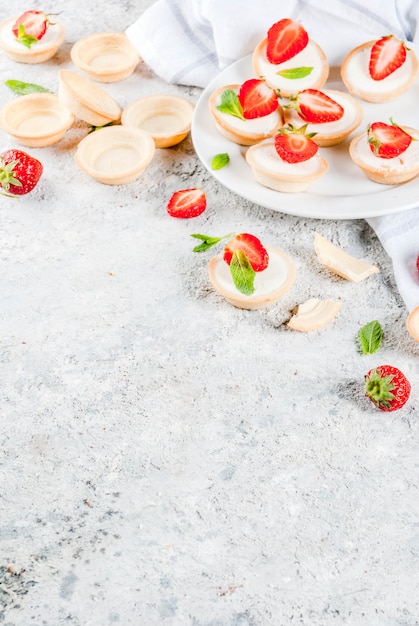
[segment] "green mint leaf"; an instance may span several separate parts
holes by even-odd
[[[226,166],[229,162],[230,158],[228,153],[221,153],[216,155],[215,155],[212,160],[211,165],[212,170],[217,170],[221,169]]]
[[[309,75],[313,71],[313,67],[304,66],[282,70],[276,73],[280,76],[289,79],[296,79],[303,78]]]
[[[200,252],[204,252],[212,247],[222,240],[228,237],[232,237],[232,233],[221,237],[214,237],[202,234],[195,233],[197,234],[191,234],[191,237],[201,240],[202,243],[194,247],[192,251],[200,253]]]
[[[381,346],[383,334],[383,329],[378,321],[375,320],[368,323],[362,327],[359,331],[358,336],[360,343],[363,354],[372,354],[376,352],[379,348]]]
[[[47,92],[51,91],[46,88],[36,84],[23,82],[22,81],[10,79],[5,81],[4,80],[4,84],[15,93],[19,95],[26,95],[31,93],[42,92]]]
[[[230,272],[235,286],[239,291],[245,295],[252,295],[255,289],[254,284],[255,273],[249,260],[245,254],[238,248],[233,255],[230,264]]]
[[[18,33],[17,40],[28,48],[30,48],[32,44],[38,42],[37,38],[25,32],[24,24],[20,24],[18,28]]]
[[[240,102],[238,97],[235,91],[231,89],[227,89],[222,92],[221,98],[221,103],[217,107],[217,109],[224,113],[237,117],[244,120],[243,109]]]

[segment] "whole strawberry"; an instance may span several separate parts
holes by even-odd
[[[380,410],[389,412],[397,410],[403,407],[409,398],[411,387],[410,383],[404,374],[398,368],[388,365],[381,365],[369,371],[365,377],[365,391],[366,395]]]
[[[10,149],[0,154],[0,188],[4,190],[7,194],[16,195],[23,195],[29,193],[37,184],[43,172],[43,167],[41,162],[24,151],[16,149]]]

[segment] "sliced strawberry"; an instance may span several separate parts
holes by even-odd
[[[412,137],[391,120],[392,124],[388,124],[381,122],[375,122],[369,125],[367,133],[369,145],[371,150],[376,156],[387,159],[396,157],[404,152],[409,146],[412,140]]]
[[[316,89],[305,89],[290,98],[290,107],[295,108],[300,117],[307,122],[314,123],[324,123],[336,121],[342,118],[344,111],[343,107],[329,96],[323,92]]]
[[[402,66],[406,59],[407,50],[404,42],[391,35],[380,38],[374,43],[371,49],[369,64],[369,72],[372,79],[377,81],[382,80]]]
[[[304,49],[307,45],[309,40],[307,32],[301,24],[289,18],[285,18],[277,22],[270,27],[267,34],[267,48],[266,52],[268,61],[274,64],[280,64],[292,58]]]
[[[246,233],[240,233],[227,243],[224,249],[224,254],[223,258],[229,266],[235,250],[239,250],[245,254],[255,272],[261,272],[267,268],[269,260],[269,256],[267,251],[259,239],[253,235]]]
[[[20,15],[15,22],[12,28],[12,31],[18,41],[28,47],[40,40],[44,36],[48,26],[48,19],[45,13],[41,11],[29,10]]]
[[[275,147],[278,154],[281,159],[289,163],[296,163],[306,161],[315,155],[318,150],[318,146],[312,139],[315,133],[306,133],[307,125],[297,128],[291,125],[280,129],[274,139]]]
[[[206,196],[204,190],[197,188],[190,188],[176,191],[171,197],[167,205],[167,211],[170,216],[178,218],[191,218],[200,215],[206,208]]]
[[[278,107],[278,97],[274,90],[267,85],[264,80],[256,79],[251,79],[246,81],[241,85],[238,97],[243,110],[244,119],[252,119],[266,116],[275,111]]]

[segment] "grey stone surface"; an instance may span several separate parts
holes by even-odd
[[[0,559],[0,623],[6,626],[103,626],[108,625],[167,626],[413,626],[419,623],[418,549],[418,346],[405,331],[406,310],[394,284],[391,263],[366,222],[305,220],[256,206],[223,189],[197,160],[190,137],[173,149],[160,150],[140,180],[122,187],[102,186],[78,170],[72,155],[87,126],[79,122],[56,147],[28,150],[44,162],[45,173],[36,191],[15,201],[0,196],[0,392],[1,396]],[[253,313],[233,308],[211,290],[206,265],[211,254],[193,255],[193,231],[221,235],[234,231],[248,231],[291,254],[299,272],[293,289],[274,307]],[[40,66],[18,65],[0,54],[1,77],[37,82],[56,91],[58,69],[72,67],[68,51],[82,35],[104,30],[122,30],[150,4],[149,0],[100,4],[74,0],[61,8],[47,0],[41,8],[52,13],[58,10],[67,30],[67,40],[54,60]],[[400,367],[413,382],[410,403],[396,414],[381,413],[363,395],[363,377],[370,367],[388,362]],[[360,257],[378,265],[381,271],[360,284],[346,282],[320,267],[312,250],[313,229]],[[310,296],[342,298],[342,311],[330,326],[310,334],[293,333],[284,324],[294,306]],[[104,87],[123,106],[139,95],[162,92],[179,93],[196,103],[200,90],[165,85],[141,63],[130,79]],[[175,220],[166,214],[165,206],[173,190],[200,185],[207,191],[208,210],[195,220]],[[384,327],[385,341],[378,354],[361,357],[355,339],[360,326],[377,318]],[[0,133],[1,149],[16,145],[4,132]],[[0,84],[1,105],[15,96]],[[27,3],[16,1],[12,12],[27,10]]]

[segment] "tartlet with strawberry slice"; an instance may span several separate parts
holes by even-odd
[[[53,22],[46,13],[40,10],[30,9],[18,16],[7,19],[0,24],[0,46],[8,55],[14,61],[31,64],[35,64],[44,62],[50,59],[56,52],[64,40],[65,33],[63,25],[54,19]]]
[[[404,183],[416,177],[419,173],[419,129],[398,125],[391,118],[390,123],[379,121],[369,124],[366,131],[353,138],[349,147],[349,154],[355,164],[374,182],[391,185]]]
[[[217,130],[229,140],[240,145],[248,146],[273,136],[284,123],[283,112],[277,93],[266,84],[263,80],[252,78],[241,84],[231,84],[216,89],[211,95],[209,102],[209,109]]]
[[[349,94],[343,91],[328,89],[319,90],[311,89],[305,89],[290,96],[289,103],[283,107],[286,122],[294,126],[304,122],[309,124],[310,132],[315,133],[314,140],[319,146],[326,147],[338,144],[345,140],[361,123],[363,116],[363,110],[359,102]]]
[[[219,293],[232,305],[242,309],[253,310],[261,309],[273,304],[290,289],[295,280],[296,271],[294,264],[288,255],[280,249],[266,246],[255,236],[249,233],[238,233],[225,246],[223,252],[212,258],[209,263],[209,276],[214,289]]]
[[[313,134],[307,132],[307,124],[299,127],[288,125],[280,129],[277,135],[272,139],[250,147],[246,153],[246,160],[250,166],[257,182],[264,186],[277,191],[286,192],[301,192],[309,188],[315,181],[326,173],[328,169],[328,162],[318,152],[318,144],[314,141]]]
[[[326,55],[320,46],[310,38],[302,24],[289,18],[284,18],[273,24],[269,29],[265,38],[255,48],[252,58],[253,67],[256,75],[263,78],[271,88],[280,91],[283,97],[288,97],[292,94],[307,88],[315,88],[319,89],[325,84],[329,74],[329,67]]]
[[[376,40],[369,41],[350,51],[343,61],[341,67],[341,76],[344,83],[350,93],[368,102],[385,102],[397,97],[409,89],[415,81],[419,68],[418,60],[413,49],[409,48],[405,42],[392,35],[388,35]]]

